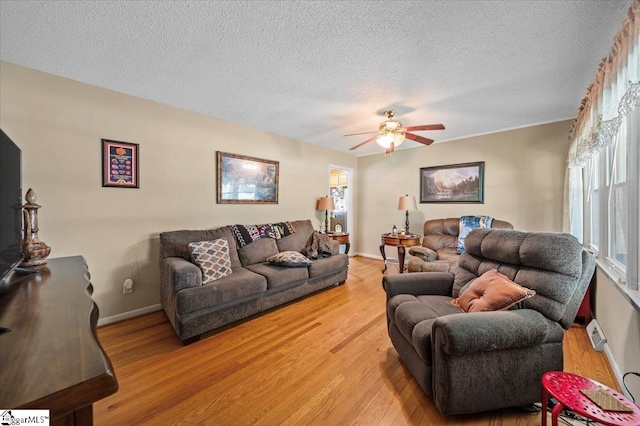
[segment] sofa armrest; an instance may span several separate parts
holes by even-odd
[[[420,246],[417,246],[409,248],[409,254],[413,256],[419,257],[421,259],[426,262],[437,260],[438,256],[435,251],[426,247]]]
[[[399,294],[408,294],[416,296],[421,295],[439,295],[450,296],[452,291],[454,276],[452,273],[433,272],[417,272],[411,273],[384,276],[382,283],[384,289],[387,295],[387,299]]]
[[[331,246],[331,255],[335,255],[340,254],[339,250],[340,244],[340,242],[334,240],[330,240]]]
[[[176,292],[182,289],[192,287],[197,287],[202,285],[202,272],[198,266],[180,257],[168,257],[162,260],[162,266],[164,270],[164,277],[169,280],[169,288]]]
[[[516,310],[456,314],[439,317],[434,321],[432,332],[434,347],[439,348],[436,353],[442,351],[448,355],[458,355],[526,347],[538,345],[544,342],[555,341],[562,341],[564,333],[561,327],[556,322],[557,327],[539,312],[529,309],[520,309]]]

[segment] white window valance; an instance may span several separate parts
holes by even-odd
[[[584,167],[596,152],[601,148],[613,144],[623,119],[635,108],[640,105],[640,0],[635,0],[630,7],[622,28],[614,39],[614,46],[609,57],[602,61],[597,72],[595,82],[589,87],[580,107],[570,135],[572,141],[567,162],[569,167]]]

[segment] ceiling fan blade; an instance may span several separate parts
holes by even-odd
[[[408,131],[415,131],[434,130],[444,130],[445,126],[442,124],[431,124],[429,125],[422,125],[406,127],[407,132]]]
[[[359,135],[368,134],[379,133],[377,132],[361,132],[359,133],[355,133],[343,135],[343,137],[350,136]]]
[[[406,138],[423,144],[428,145],[433,144],[434,140],[409,133],[406,133],[405,136]]]
[[[362,146],[375,140],[377,138],[373,137],[351,148],[350,149],[350,150],[354,150]]]

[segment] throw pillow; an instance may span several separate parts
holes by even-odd
[[[266,260],[271,264],[279,266],[296,267],[306,267],[311,265],[312,261],[308,258],[300,253],[295,251],[284,251],[272,256]]]
[[[203,275],[202,284],[207,284],[224,277],[232,273],[229,251],[229,245],[227,239],[223,238],[219,238],[218,240],[194,242],[188,244],[189,249],[192,261],[201,269]]]
[[[474,280],[462,294],[457,298],[450,302],[459,307],[466,312],[475,312],[505,310],[526,299],[535,295],[535,291],[521,286],[493,268]]]

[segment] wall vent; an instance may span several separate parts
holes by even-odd
[[[603,351],[605,343],[608,342],[596,319],[593,319],[586,327],[587,333],[593,347],[597,351]]]

